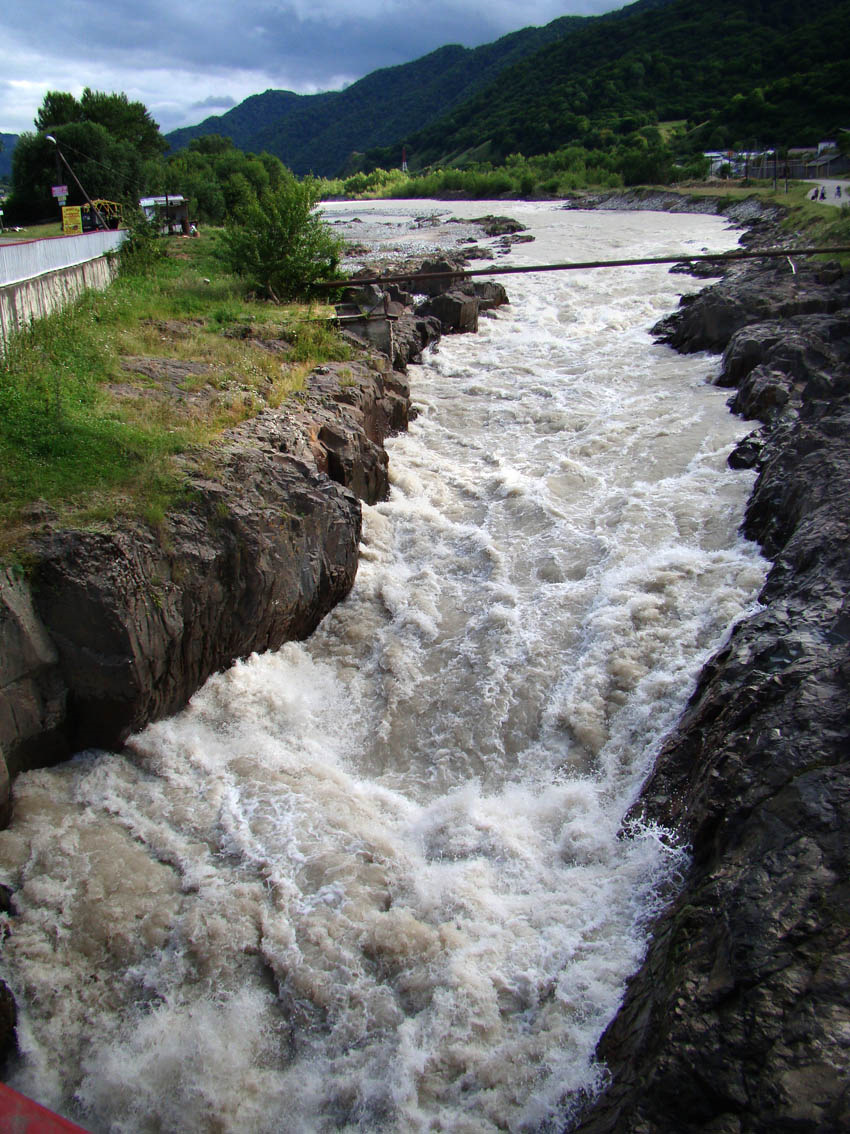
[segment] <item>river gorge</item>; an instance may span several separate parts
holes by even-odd
[[[307,640],[246,658],[208,681],[184,710],[133,735],[123,753],[89,750],[56,767],[25,772],[16,780],[13,822],[0,836],[0,879],[15,893],[3,951],[4,975],[20,1007],[12,1085],[95,1131],[534,1131],[563,1129],[605,1079],[595,1051],[647,949],[649,927],[690,869],[690,849],[676,827],[632,811],[662,743],[682,716],[704,663],[758,607],[769,563],[740,531],[757,473],[728,467],[726,458],[753,426],[729,412],[717,354],[673,352],[649,333],[694,281],[651,267],[508,277],[510,304],[482,317],[477,335],[448,336],[408,374],[416,418],[387,443],[391,491],[386,501],[364,506],[359,568],[353,589]],[[722,218],[706,215],[565,210],[554,203],[511,203],[509,213],[527,226],[535,242],[513,245],[499,264],[696,254],[733,248],[739,235]],[[325,210],[351,238],[399,256],[455,240],[452,222],[506,209],[503,202],[339,202]]]

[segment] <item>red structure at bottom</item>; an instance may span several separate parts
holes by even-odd
[[[86,1134],[83,1128],[56,1114],[5,1085],[0,1082],[0,1134]]]

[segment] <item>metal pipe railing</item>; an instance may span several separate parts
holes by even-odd
[[[749,259],[784,258],[850,252],[850,246],[833,246],[818,248],[792,248],[757,250],[737,250],[730,252],[689,256],[676,256],[558,263],[545,265],[517,266],[501,266],[479,269],[421,273],[415,271],[329,281],[319,281],[313,286],[330,289],[378,284],[401,283],[441,279],[463,279],[479,276],[490,276],[497,275],[651,265],[704,262],[732,263]]]

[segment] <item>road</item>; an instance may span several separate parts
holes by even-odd
[[[835,179],[825,179],[814,181],[809,181],[808,184],[824,189],[826,195],[821,203],[825,205],[840,206],[844,204],[850,204],[850,181]],[[836,194],[836,189],[840,189],[841,197]]]

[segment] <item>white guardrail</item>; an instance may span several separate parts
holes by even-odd
[[[81,264],[95,259],[109,251],[117,250],[126,235],[122,229],[87,233],[71,236],[12,243],[0,242],[0,287],[25,281],[55,271]]]

